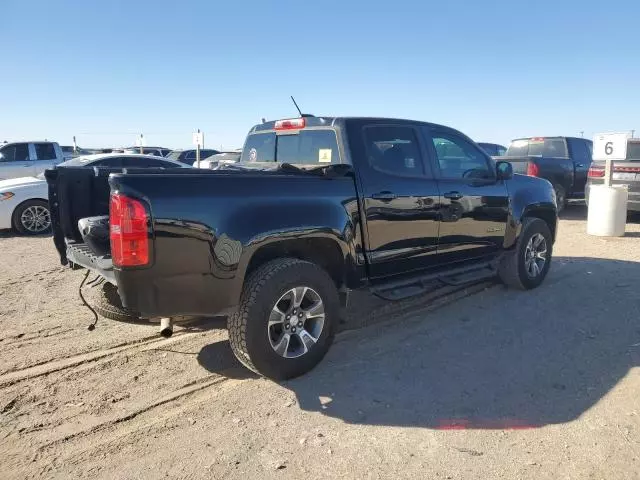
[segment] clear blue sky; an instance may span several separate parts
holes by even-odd
[[[601,131],[640,129],[640,1],[428,1],[298,0],[174,1],[0,0],[0,141],[47,137],[68,145],[75,134],[81,147],[133,145],[137,133],[144,133],[150,144],[189,148],[193,129],[204,129],[208,146],[240,147],[249,128],[263,117],[274,119],[296,115],[288,95],[294,95],[304,112],[318,115],[391,116],[413,118],[453,126],[479,141],[508,142],[512,137],[536,135],[591,135]]]

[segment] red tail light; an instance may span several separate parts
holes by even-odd
[[[112,194],[110,205],[110,232],[111,254],[114,265],[120,267],[141,266],[149,264],[149,256],[148,215],[144,205],[141,201],[119,194]]]
[[[591,166],[588,171],[588,177],[595,178],[600,178],[604,177],[605,173],[605,172],[604,168],[600,167]]]
[[[533,162],[529,162],[528,164],[527,171],[527,175],[537,177],[539,174],[539,169],[538,165]]]
[[[276,130],[294,130],[301,129],[305,128],[306,122],[304,117],[300,118],[280,120],[276,121],[274,128]]]

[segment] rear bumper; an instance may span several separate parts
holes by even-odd
[[[121,270],[114,267],[110,256],[96,256],[86,243],[68,243],[66,249],[66,259],[73,265],[84,267],[99,275],[118,288],[118,293],[124,306],[133,311],[140,312],[143,317],[169,317],[187,315],[211,315],[223,312],[236,304],[239,293],[233,294],[233,282],[229,279],[198,273],[160,277],[154,274],[152,269],[133,269]]]
[[[611,184],[614,186],[628,185],[628,194],[627,211],[640,212],[640,183],[636,182],[632,183],[621,181],[615,181]],[[604,183],[603,181],[597,182],[599,183],[589,181],[591,182],[587,184],[585,191],[585,198],[588,205],[589,199],[589,192],[592,185],[596,186]]]

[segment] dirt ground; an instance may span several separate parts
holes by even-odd
[[[308,476],[312,478],[555,479],[640,479],[640,222],[628,224],[626,237],[605,239],[586,236],[585,207],[572,206],[561,221],[552,267],[545,284],[533,292],[517,292],[486,283],[436,297],[384,305],[365,296],[359,296],[324,363],[304,377],[280,384],[255,377],[236,363],[228,344],[223,318],[205,319],[178,329],[171,339],[159,338],[156,326],[124,324],[101,319],[95,332],[87,331],[91,316],[76,294],[83,273],[60,267],[51,238],[26,238],[0,234],[0,467],[2,478],[282,478]]]

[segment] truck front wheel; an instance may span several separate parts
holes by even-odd
[[[515,248],[505,253],[499,265],[499,277],[507,286],[523,290],[534,289],[542,283],[549,270],[552,257],[552,238],[550,230],[546,222],[538,218],[524,218],[522,229]]]
[[[332,343],[339,314],[339,301],[337,289],[331,277],[321,268],[313,263],[291,258],[282,258],[266,263],[251,274],[245,283],[238,308],[228,319],[229,340],[234,354],[245,366],[259,374],[275,380],[283,380],[299,376],[311,370],[322,360]]]

